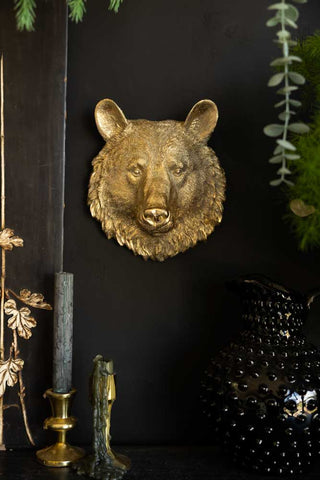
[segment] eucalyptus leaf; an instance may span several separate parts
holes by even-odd
[[[274,150],[273,154],[276,155],[277,155],[283,152],[284,148],[279,145],[277,145],[277,146]]]
[[[288,25],[293,28],[297,29],[298,27],[298,25],[292,20],[288,18],[285,19],[285,24]]]
[[[299,62],[301,63],[302,61],[301,57],[294,55],[289,55],[287,58],[289,59],[287,60]]]
[[[281,57],[274,59],[270,64],[270,66],[274,67],[275,66],[281,66],[286,64],[289,63],[287,57]]]
[[[286,10],[290,7],[286,4],[282,3],[275,3],[277,4],[273,4],[268,7],[269,10]]]
[[[299,13],[298,9],[294,6],[289,4],[288,7],[288,8],[285,13],[285,17],[290,19],[295,22],[297,21],[299,17]]]
[[[298,87],[296,86],[289,86],[278,90],[276,93],[279,94],[283,94],[285,95],[289,93],[298,89]]]
[[[291,175],[292,173],[288,168],[283,166],[284,167],[279,168],[277,172],[280,175]]]
[[[305,84],[306,81],[304,76],[299,73],[295,72],[289,72],[288,75],[291,81],[296,84],[298,85],[302,85]]]
[[[284,130],[284,126],[279,124],[270,124],[265,127],[263,131],[264,131],[265,135],[272,137],[277,137],[282,134]]]
[[[283,156],[287,157],[285,158],[291,161],[297,160],[301,158],[300,155],[292,154],[287,154],[287,153]]]
[[[286,140],[280,139],[278,139],[277,142],[279,146],[284,148],[285,149],[292,151],[296,151],[296,147],[293,144]]]
[[[285,76],[285,74],[283,73],[278,73],[274,75],[269,79],[268,85],[269,87],[273,87],[279,85],[283,80]]]
[[[292,99],[290,99],[289,102],[292,106],[298,107],[302,106],[302,103],[300,101]]]
[[[280,179],[273,180],[268,183],[272,186],[279,186],[282,182],[283,181],[280,177]]]
[[[271,27],[272,27],[280,23],[281,23],[281,19],[275,16],[275,17],[270,18],[266,23],[266,26]]]
[[[282,162],[283,160],[283,155],[276,155],[269,159],[269,163],[273,164],[277,164]]]
[[[275,108],[278,108],[284,105],[286,105],[287,101],[285,100],[283,100],[279,102],[274,105]]]
[[[288,185],[290,186],[294,186],[294,183],[293,182],[288,180],[284,178],[283,181],[284,182]]]
[[[300,134],[304,134],[309,132],[310,131],[310,127],[307,125],[303,123],[293,123],[289,125],[288,124],[288,129],[292,132]]]
[[[277,32],[277,35],[280,40],[287,40],[291,38],[291,35],[289,31],[285,30],[280,30],[282,31]]]
[[[270,66],[274,67],[275,66],[280,66],[288,64],[290,64],[294,61],[298,62],[302,62],[302,60],[300,57],[292,55],[290,55],[286,57],[281,57],[277,58],[270,63]]]
[[[283,111],[285,112],[283,112],[278,115],[278,118],[282,121],[286,121],[289,117],[290,119],[291,113],[292,112]]]

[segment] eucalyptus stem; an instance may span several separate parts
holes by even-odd
[[[274,106],[277,108],[284,107],[284,111],[279,114],[278,117],[282,123],[271,124],[264,127],[264,133],[269,137],[282,137],[276,140],[277,145],[274,151],[274,155],[268,162],[281,165],[277,172],[280,177],[271,181],[269,185],[277,186],[283,183],[291,186],[295,185],[286,177],[292,173],[288,167],[288,161],[298,160],[300,157],[295,153],[296,148],[288,139],[289,132],[300,134],[306,133],[310,130],[307,125],[301,122],[291,123],[292,116],[296,114],[291,108],[301,106],[301,102],[291,98],[292,92],[298,90],[298,85],[304,85],[305,79],[300,73],[290,70],[294,62],[301,62],[301,58],[290,54],[290,47],[295,46],[297,43],[291,39],[291,35],[289,28],[297,28],[296,22],[299,17],[299,11],[294,5],[290,4],[285,0],[281,0],[281,3],[270,5],[269,9],[276,11],[275,15],[267,21],[267,26],[272,27],[280,25],[280,29],[277,33],[277,38],[276,42],[281,46],[282,53],[282,57],[278,58],[271,62],[271,67],[282,68],[282,72],[277,73],[272,76],[269,81],[268,86],[275,87],[283,83],[282,87],[276,93],[284,96],[284,100],[279,102]],[[306,3],[308,0],[292,0],[296,3]]]

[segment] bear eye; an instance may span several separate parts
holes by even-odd
[[[183,168],[181,167],[177,167],[173,169],[173,174],[176,176],[180,176],[183,172]]]
[[[138,167],[133,167],[130,171],[133,176],[137,177],[141,176],[142,172],[140,168]]]

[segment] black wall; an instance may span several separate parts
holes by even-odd
[[[80,421],[76,437],[81,443],[90,439],[90,408],[86,399],[88,378],[93,357],[98,353],[114,359],[118,376],[118,399],[115,405],[112,428],[114,441],[129,443],[192,443],[206,441],[207,436],[198,398],[201,375],[210,357],[240,329],[238,300],[225,289],[225,281],[238,275],[257,271],[304,292],[319,284],[320,253],[303,254],[298,252],[295,240],[283,218],[285,210],[281,190],[269,188],[269,180],[275,178],[275,167],[268,164],[274,143],[262,134],[263,125],[275,121],[275,94],[266,85],[271,72],[268,64],[278,51],[272,40],[275,32],[266,28],[268,0],[200,0],[124,1],[118,15],[107,12],[105,0],[88,1],[85,21],[78,25],[70,25],[69,39],[67,152],[65,230],[65,270],[75,273],[75,310],[74,385],[79,391],[75,409]],[[223,222],[207,242],[162,263],[146,262],[115,242],[107,240],[98,223],[92,218],[86,205],[87,187],[91,170],[90,162],[104,144],[94,125],[93,112],[96,103],[105,96],[116,100],[129,118],[168,119],[183,120],[192,105],[201,98],[212,98],[220,109],[220,120],[209,144],[215,149],[226,172],[228,187]],[[311,0],[301,7],[300,33],[307,34],[319,28],[320,6],[318,0]],[[315,305],[309,321],[308,332],[314,342],[320,344],[319,307]]]

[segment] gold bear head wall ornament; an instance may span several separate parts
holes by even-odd
[[[120,245],[125,245],[135,253],[145,258],[162,261],[192,247],[200,240],[205,240],[217,224],[221,223],[225,193],[225,175],[213,150],[207,146],[208,139],[216,125],[218,117],[217,106],[210,100],[202,100],[195,104],[184,122],[169,120],[164,121],[128,120],[116,103],[109,99],[104,99],[97,104],[95,111],[95,118],[98,129],[106,144],[92,162],[93,168],[89,186],[88,202],[92,216],[101,222],[102,227],[108,238],[115,237]]]

